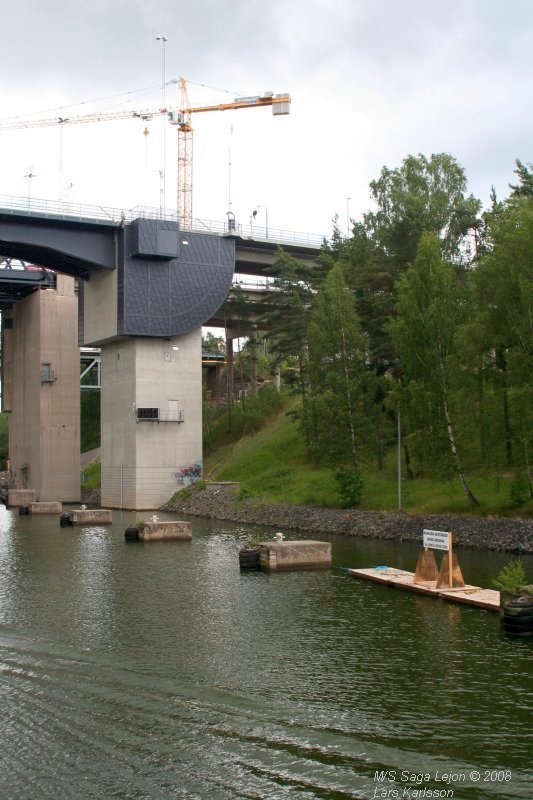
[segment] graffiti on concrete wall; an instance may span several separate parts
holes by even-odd
[[[175,473],[177,484],[183,486],[187,486],[201,479],[202,475],[202,466],[200,462],[195,462],[194,464]]]

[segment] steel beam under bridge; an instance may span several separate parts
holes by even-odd
[[[157,220],[177,230],[176,220],[169,214],[162,218],[156,209],[135,208],[127,211],[99,206],[84,206],[33,199],[0,196],[0,256],[18,259],[56,270],[77,278],[88,279],[93,270],[116,269],[120,245],[120,232],[138,219]],[[324,237],[303,233],[224,223],[195,219],[191,231],[182,231],[183,235],[192,234],[227,238],[235,242],[235,272],[253,275],[268,275],[280,248],[311,266],[324,244]],[[162,250],[159,257],[168,257],[169,253]]]

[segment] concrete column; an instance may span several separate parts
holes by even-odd
[[[202,465],[202,411],[201,332],[199,328],[195,331],[170,339],[133,337],[104,343],[101,350],[102,364],[101,415],[102,423],[102,507],[144,510],[157,509],[175,493],[201,477]]]
[[[7,392],[4,398],[4,409],[10,412],[9,429],[9,453],[11,470],[15,488],[35,489],[37,501],[53,501],[76,502],[80,500],[80,417],[79,350],[77,343],[77,300],[74,290],[74,278],[57,274],[57,289],[39,290],[17,302],[12,311],[12,329],[5,331],[4,342],[8,351],[6,365],[10,366],[10,378],[6,383]]]

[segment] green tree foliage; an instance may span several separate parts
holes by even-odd
[[[307,327],[312,300],[323,278],[324,267],[306,264],[280,249],[271,271],[274,277],[270,285],[272,291],[267,298],[265,303],[263,319],[268,322],[268,334],[272,354],[276,355],[280,361],[291,356],[299,357],[307,348]]]
[[[530,462],[533,447],[532,344],[533,307],[532,286],[533,221],[532,166],[516,161],[517,182],[509,199],[499,203],[493,191],[491,210],[479,219],[480,202],[468,194],[465,172],[451,155],[407,156],[397,168],[384,167],[370,188],[375,207],[352,225],[352,236],[343,235],[335,218],[332,237],[313,266],[280,251],[275,265],[276,275],[260,321],[267,333],[271,353],[288,383],[291,379],[303,399],[299,414],[310,464],[335,468],[338,491],[346,505],[356,505],[361,495],[361,476],[373,453],[379,470],[387,471],[395,455],[397,408],[401,404],[406,473],[429,478],[458,476],[469,503],[477,503],[466,477],[495,469],[513,481],[508,507],[526,504],[524,485],[533,497]],[[246,369],[248,355],[244,352],[241,360]]]
[[[382,247],[385,254],[391,257],[396,268],[400,270],[415,259],[420,239],[424,232],[431,232],[440,240],[442,257],[451,258],[459,256],[466,235],[476,224],[481,203],[471,195],[466,196],[467,181],[464,170],[450,154],[431,154],[429,159],[421,154],[407,157],[399,168],[393,169],[383,167],[380,178],[370,183],[371,194],[377,206],[377,211],[367,213],[364,217],[365,226],[377,243]]]
[[[531,486],[531,451],[533,447],[533,392],[531,382],[533,371],[533,197],[516,192],[509,200],[492,211],[485,219],[489,247],[480,260],[474,276],[478,305],[475,323],[479,349],[485,361],[485,376],[497,398],[501,409],[500,416],[508,466],[523,465],[527,469]]]
[[[292,367],[289,373],[291,386],[299,393],[302,401],[302,416],[304,428],[307,434],[308,399],[307,395],[308,377],[308,326],[310,311],[317,288],[320,284],[325,267],[320,265],[310,265],[292,257],[284,251],[280,249],[272,270],[275,278],[270,285],[271,291],[265,301],[261,323],[265,325],[271,353],[276,366],[288,362]]]
[[[456,259],[462,258],[466,250],[466,237],[472,229],[477,230],[479,203],[475,198],[466,195],[466,178],[462,168],[449,154],[433,154],[429,159],[422,155],[407,157],[397,169],[383,167],[380,177],[370,184],[371,192],[377,210],[365,214],[362,222],[353,224],[353,235],[339,251],[339,259],[343,264],[348,285],[355,291],[362,328],[368,338],[368,367],[373,373],[374,386],[371,413],[373,419],[376,462],[379,469],[383,467],[384,451],[392,442],[392,417],[395,409],[390,401],[393,381],[402,384],[403,374],[390,335],[389,323],[396,313],[396,290],[398,279],[414,261],[421,237],[426,232],[433,232],[439,240],[443,256]],[[405,444],[407,474],[411,476],[409,448]]]
[[[222,336],[216,337],[211,331],[202,332],[202,351],[210,353],[225,353],[225,342]]]
[[[533,197],[533,166],[531,163],[526,166],[518,159],[516,159],[516,165],[515,174],[517,174],[519,180],[518,184],[508,184],[513,191],[514,195],[522,197]]]
[[[257,377],[264,379],[269,378],[273,373],[273,360],[269,352],[269,343],[266,337],[262,333],[254,331],[255,339],[255,344],[251,334],[245,341],[235,358],[235,369],[238,375],[242,371],[245,381],[251,380],[252,370],[252,362],[255,358]]]
[[[353,291],[362,329],[366,335],[368,387],[374,401],[369,410],[374,428],[374,446],[377,468],[383,470],[385,450],[392,440],[391,409],[387,399],[392,378],[397,373],[396,354],[387,325],[395,312],[395,276],[391,261],[372,237],[363,223],[354,223],[352,239],[347,240],[338,260],[342,264],[347,283]]]
[[[360,461],[360,448],[365,416],[364,364],[366,351],[365,340],[359,324],[354,297],[346,284],[341,265],[335,265],[329,272],[321,289],[315,299],[308,329],[310,396],[311,412],[306,422],[308,426],[308,438],[312,442],[316,458],[330,464],[347,465],[354,469],[358,468]]]
[[[453,465],[469,502],[473,505],[478,503],[467,484],[459,452],[452,400],[457,371],[456,354],[456,335],[459,325],[464,321],[467,308],[466,298],[458,288],[453,268],[442,260],[439,240],[434,233],[424,233],[421,239],[416,260],[399,282],[397,317],[391,324],[390,329],[399,354],[406,382],[406,396],[409,408],[413,410],[412,418],[418,421],[416,436],[419,454],[426,448],[439,463]]]

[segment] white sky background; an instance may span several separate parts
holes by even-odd
[[[394,169],[407,154],[450,152],[466,170],[470,189],[487,207],[492,184],[501,199],[508,194],[516,159],[532,162],[531,141],[533,114],[531,91],[533,40],[533,0],[273,0],[269,2],[206,0],[83,0],[0,0],[2,43],[0,78],[0,123],[16,115],[50,116],[161,105],[161,46],[155,36],[166,35],[166,79],[179,78],[229,90],[229,94],[188,85],[191,105],[226,102],[239,95],[288,92],[292,95],[291,115],[274,118],[270,108],[194,115],[194,217],[223,221],[228,207],[228,155],[231,147],[231,202],[238,223],[248,225],[251,212],[260,203],[256,224],[264,226],[267,208],[269,228],[330,234],[332,217],[338,212],[341,229],[346,230],[347,214],[356,219],[371,206],[368,185],[385,165]],[[28,172],[32,170],[31,197],[130,208],[138,204],[159,207],[162,118],[149,123],[150,136],[143,136],[144,122],[130,121],[0,133],[0,195],[28,196]],[[175,209],[177,136],[173,127],[166,125],[166,206]],[[144,88],[155,87],[150,94],[137,93],[126,105],[118,97],[59,111],[51,109]],[[167,106],[179,106],[178,86],[166,89]]]

